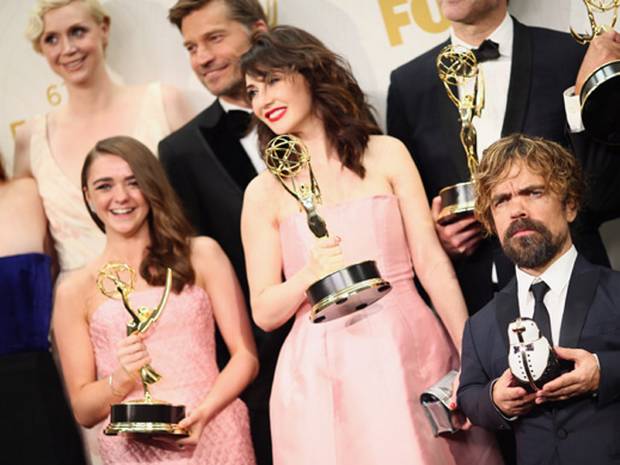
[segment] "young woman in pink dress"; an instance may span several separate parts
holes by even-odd
[[[258,372],[256,352],[240,289],[229,261],[216,242],[206,237],[192,238],[191,229],[158,161],[146,146],[129,137],[120,136],[101,140],[86,158],[80,179],[89,213],[107,237],[103,253],[82,269],[69,273],[57,288],[53,325],[66,385],[75,417],[82,426],[101,429],[109,422],[110,404],[144,398],[138,371],[150,363],[163,377],[149,388],[154,398],[186,406],[190,414],[178,425],[190,431],[190,436],[176,441],[138,440],[124,436],[105,436],[99,431],[100,454],[105,464],[157,463],[162,464],[255,465],[246,410],[238,396]],[[121,302],[103,296],[96,286],[98,271],[109,262],[125,263],[138,272],[135,287],[129,298],[134,310],[143,305],[154,308],[162,297],[166,267],[173,270],[172,291],[159,319],[145,335],[125,335],[129,317]],[[216,366],[214,332],[216,323],[231,353],[231,359],[221,374]]]
[[[420,178],[409,153],[399,141],[381,134],[362,92],[345,63],[310,34],[295,28],[282,26],[256,37],[252,48],[242,59],[248,97],[258,121],[259,137],[262,149],[274,135],[292,134],[300,138],[309,150],[313,170],[323,198],[318,210],[325,220],[331,236],[318,240],[311,234],[299,205],[270,172],[261,173],[247,188],[242,215],[242,233],[250,286],[253,319],[266,331],[275,329],[294,316],[294,325],[282,348],[277,365],[270,405],[275,464],[372,465],[381,463],[404,465],[496,464],[501,462],[490,435],[478,428],[449,437],[434,438],[419,402],[420,393],[458,365],[458,350],[467,311],[450,262],[438,242]],[[320,324],[311,323],[305,290],[314,282],[339,268],[364,260],[375,260],[383,277],[391,282],[393,290],[378,302],[348,316]],[[423,302],[412,283],[414,270],[430,297],[440,319]]]

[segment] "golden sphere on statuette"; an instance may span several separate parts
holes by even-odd
[[[264,152],[266,164],[271,173],[281,178],[289,178],[298,175],[303,168],[310,162],[310,155],[305,145],[300,139],[295,136],[286,134],[274,137],[268,144]]]
[[[477,60],[472,50],[460,45],[455,45],[449,44],[442,49],[437,57],[436,63],[438,74],[441,80],[447,84],[457,86],[462,84],[465,80],[475,78],[478,74],[478,65]]]
[[[136,273],[134,269],[125,263],[110,262],[103,266],[98,273],[96,283],[100,292],[107,297],[118,300],[122,299],[122,292],[129,294],[135,289],[136,277]]]

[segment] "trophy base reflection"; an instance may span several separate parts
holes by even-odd
[[[620,61],[614,61],[601,66],[589,75],[582,87],[580,94],[581,109],[583,123],[589,134],[595,138],[607,144],[620,145]]]
[[[135,401],[118,404],[111,405],[111,419],[110,423],[104,430],[104,434],[112,436],[119,434],[135,434],[151,436],[163,435],[181,437],[185,437],[189,436],[189,432],[178,427],[178,423],[185,417],[185,406],[176,406],[163,402],[154,401],[150,402],[142,401]]]
[[[310,319],[314,323],[328,322],[363,309],[380,299],[391,290],[391,285],[381,277],[374,261],[366,261],[346,267],[330,274],[311,285],[306,292],[311,305]]]
[[[475,201],[475,189],[473,181],[468,181],[444,188],[439,192],[442,208],[439,215],[438,222],[442,225],[446,225],[456,221],[462,217],[472,215],[474,211]]]

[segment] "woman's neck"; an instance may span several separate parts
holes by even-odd
[[[137,234],[129,238],[111,233],[107,234],[107,242],[103,254],[103,258],[105,262],[117,262],[126,263],[137,271],[145,255],[147,248],[151,243],[149,235],[147,230],[146,234]]]
[[[315,124],[309,124],[305,126],[303,130],[299,132],[299,137],[302,139],[308,150],[311,158],[311,163],[320,164],[325,164],[335,157],[337,159],[337,154],[335,150],[332,146],[329,140],[322,121],[317,119]]]
[[[104,111],[110,107],[115,96],[119,91],[121,87],[113,82],[105,69],[95,75],[89,82],[82,85],[67,85],[68,98],[67,111],[73,116],[90,116]]]

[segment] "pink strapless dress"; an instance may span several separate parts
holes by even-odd
[[[446,438],[434,438],[419,401],[420,394],[458,364],[455,351],[442,325],[418,294],[413,283],[412,265],[397,198],[390,195],[381,195],[320,208],[331,235],[340,236],[346,262],[350,264],[370,259],[375,260],[383,277],[391,282],[393,289],[382,300],[354,314],[326,323],[314,324],[309,321],[309,304],[305,304],[297,311],[292,329],[280,351],[270,402],[274,459],[275,465],[452,465],[485,465],[502,463],[492,434],[478,428]],[[285,276],[291,276],[305,264],[314,239],[307,226],[304,214],[296,214],[281,223],[280,232]]]
[[[187,287],[179,294],[171,293],[167,304],[158,321],[149,331],[145,342],[152,359],[152,367],[162,375],[162,379],[150,387],[153,398],[167,401],[176,405],[185,405],[189,412],[204,399],[219,373],[215,358],[214,319],[209,298],[201,287]],[[238,398],[207,424],[195,449],[188,448],[176,451],[167,450],[120,436],[105,436],[101,430],[109,423],[109,418],[97,425],[100,454],[105,464],[128,464],[148,463],[174,465],[256,465],[250,435],[247,408]],[[90,333],[96,360],[97,378],[104,378],[117,368],[116,345],[126,334],[126,327],[129,317],[120,301],[109,299],[96,310],[91,319]],[[162,294],[162,287],[132,293],[130,300],[135,309],[143,304],[152,307],[157,306]],[[127,396],[125,400],[144,398],[142,389],[138,388]]]

